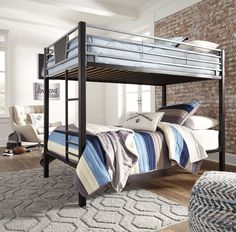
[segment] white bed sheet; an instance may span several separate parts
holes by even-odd
[[[198,141],[203,147],[206,150],[213,150],[218,148],[219,143],[218,139],[219,131],[215,130],[207,129],[209,130],[192,130],[193,132],[193,134]]]

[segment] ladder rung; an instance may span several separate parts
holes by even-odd
[[[78,98],[69,98],[65,100],[69,101],[76,101],[80,99]]]
[[[69,144],[70,144],[74,145],[79,146],[79,144],[74,142],[69,141],[65,141]]]
[[[80,157],[78,155],[68,151],[67,154],[77,157]]]

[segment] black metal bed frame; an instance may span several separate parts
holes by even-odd
[[[206,76],[199,74],[184,75],[184,73],[172,72],[141,68],[115,65],[110,65],[86,62],[86,22],[79,22],[77,27],[70,31],[65,36],[69,35],[77,30],[78,34],[78,66],[71,70],[65,70],[65,71],[53,76],[49,76],[47,72],[47,60],[51,53],[50,48],[59,41],[60,44],[61,38],[55,42],[55,43],[44,49],[44,111],[45,115],[44,120],[44,176],[45,178],[49,176],[49,156],[58,159],[76,168],[76,162],[69,159],[69,155],[76,156],[79,160],[82,154],[86,144],[86,81],[135,84],[145,84],[162,86],[162,104],[164,107],[167,103],[167,86],[170,84],[174,84],[199,81],[208,80],[216,80],[219,84],[219,146],[217,149],[206,151],[209,153],[219,152],[219,170],[225,170],[225,105],[224,100],[225,96],[224,89],[225,70],[224,69],[225,57],[224,50],[220,50],[221,64],[220,76]],[[49,118],[49,79],[65,79],[65,131],[66,138],[65,145],[65,158],[53,152],[48,150]],[[78,101],[78,108],[79,112],[78,117],[79,126],[78,133],[78,143],[75,143],[68,141],[68,101]],[[78,81],[79,97],[77,98],[68,98],[68,80],[74,80]],[[79,145],[79,151],[78,155],[70,152],[69,153],[68,144]],[[79,206],[84,207],[86,204],[86,198],[79,194]],[[64,53],[61,60],[65,59]],[[123,76],[129,77],[127,78],[119,78]],[[118,78],[114,80],[114,76]]]

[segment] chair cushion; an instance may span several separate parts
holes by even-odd
[[[16,124],[20,126],[26,125],[26,121],[27,117],[26,115],[24,106],[16,105],[13,108],[14,116]]]

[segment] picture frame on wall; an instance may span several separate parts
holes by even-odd
[[[52,100],[60,100],[60,83],[50,83],[49,86],[49,99]],[[34,100],[43,100],[44,98],[44,84],[40,82],[36,82],[35,84],[34,82]]]

